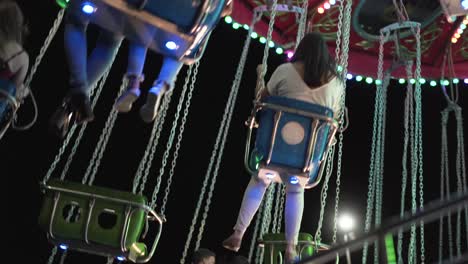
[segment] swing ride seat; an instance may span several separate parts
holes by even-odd
[[[115,257],[122,259],[127,259],[136,263],[143,263],[149,261],[155,251],[162,228],[162,220],[147,204],[145,196],[105,188],[52,179],[43,187],[45,194],[39,218],[39,224],[47,233],[48,238],[53,244],[58,245],[62,248],[67,248],[99,255]],[[158,222],[158,226],[152,246],[149,251],[145,243],[137,241],[141,237],[145,237],[149,227],[148,220]]]
[[[264,247],[264,264],[273,264],[284,263],[283,257],[286,249],[287,242],[284,233],[267,233],[263,235],[263,238],[259,242],[259,246]],[[299,233],[298,238],[298,243],[296,249],[298,253],[299,258],[301,259],[312,256],[316,251],[326,250],[330,247],[324,244],[316,245],[312,235],[307,233]]]
[[[259,111],[259,125],[257,130],[255,147],[250,155],[250,159],[247,163],[251,171],[258,171],[257,175],[262,181],[288,182],[292,184],[299,184],[305,188],[312,188],[318,184],[322,175],[327,154],[337,129],[337,123],[333,118],[333,111],[326,107],[299,100],[277,96],[268,96],[261,102],[256,103],[254,114]],[[245,155],[249,155],[250,141],[249,137]]]
[[[4,121],[3,120],[7,114],[8,111],[16,109],[18,107],[18,103],[15,97],[16,91],[16,86],[12,81],[3,79],[0,79],[0,121]]]
[[[227,0],[173,0],[169,1],[151,0],[56,0],[60,6],[67,6],[68,11],[81,18],[89,21],[115,33],[120,34],[131,40],[143,44],[149,48],[165,56],[171,57],[186,64],[191,64],[200,58],[210,33],[218,22]]]

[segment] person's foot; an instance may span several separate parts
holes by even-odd
[[[296,250],[294,246],[287,246],[285,252],[284,258],[284,262],[287,264],[292,264],[298,261],[299,259],[299,257]]]
[[[71,109],[74,113],[76,116],[75,115],[75,120],[78,125],[86,122],[90,122],[94,120],[94,115],[93,110],[92,110],[90,101],[89,96],[83,93],[72,93],[69,97],[69,103],[71,107]]]
[[[138,89],[130,89],[132,90],[128,90],[118,98],[114,106],[115,109],[119,112],[125,113],[130,111],[132,108],[133,103],[137,100],[140,94],[140,90]]]
[[[232,234],[226,239],[222,242],[222,246],[225,248],[235,252],[239,252],[238,251],[240,248],[242,241],[243,233],[238,230],[234,230],[233,234]]]
[[[72,123],[73,112],[68,101],[64,100],[60,106],[58,107],[49,120],[49,131],[57,136],[61,138],[64,138],[68,131],[71,123]]]
[[[140,115],[143,120],[144,121],[148,123],[154,121],[157,115],[160,102],[163,95],[165,91],[169,88],[166,82],[157,82],[150,90],[148,93],[147,97],[146,102],[140,109]]]

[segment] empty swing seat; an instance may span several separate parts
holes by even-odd
[[[172,0],[168,1],[156,0],[63,0],[56,0],[60,6],[67,6],[68,11],[91,22],[134,41],[144,44],[149,48],[165,56],[169,56],[186,64],[190,64],[199,59],[210,33],[218,22],[227,0]]]
[[[104,188],[57,180],[51,180],[43,187],[45,194],[39,218],[39,224],[47,233],[48,238],[52,243],[61,247],[121,259],[127,259],[136,263],[143,263],[149,261],[155,251],[162,228],[162,220],[147,204],[145,196]],[[144,238],[148,229],[149,221],[158,222],[157,231],[154,236],[152,247],[148,248],[145,243],[139,241],[140,237]]]
[[[284,253],[286,249],[287,242],[284,233],[266,233],[260,241],[258,245],[264,247],[264,259],[263,264],[272,264],[285,263],[284,258]],[[299,233],[298,238],[298,242],[296,250],[300,259],[312,256],[315,252],[329,249],[329,245],[321,244],[317,245],[314,240],[312,235],[307,233]]]
[[[257,176],[265,181],[288,182],[292,184],[299,184],[305,188],[311,188],[317,185],[321,178],[327,154],[337,129],[337,123],[333,118],[333,110],[323,106],[289,98],[276,96],[268,96],[263,101],[256,104],[254,112],[259,112],[258,125],[255,148],[250,155],[248,165],[252,171],[258,171]]]

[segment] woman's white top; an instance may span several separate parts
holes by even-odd
[[[270,95],[286,97],[321,105],[329,108],[333,110],[336,118],[340,109],[340,99],[345,85],[336,77],[329,82],[319,87],[310,88],[304,81],[298,72],[292,64],[293,63],[284,63],[275,70],[267,84],[267,88]]]

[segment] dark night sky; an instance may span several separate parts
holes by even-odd
[[[189,227],[224,109],[245,38],[245,30],[235,31],[223,22],[214,31],[202,61],[182,144],[166,212],[168,221],[164,227],[157,251],[150,263],[174,263],[180,259]],[[68,75],[63,48],[63,28],[58,32],[37,72],[32,84],[39,106],[39,120],[30,130],[23,132],[10,130],[0,142],[0,160],[6,171],[2,177],[7,180],[8,194],[8,214],[15,217],[9,219],[15,232],[10,244],[23,245],[26,240],[28,249],[17,248],[20,257],[30,258],[32,263],[45,263],[52,247],[36,223],[42,198],[39,185],[63,142],[47,132],[47,121],[67,91],[67,79]],[[221,254],[220,243],[228,235],[235,221],[243,192],[249,177],[243,166],[243,157],[246,129],[243,124],[251,109],[256,75],[255,66],[262,61],[263,47],[258,41],[253,41],[236,105],[205,231],[202,246],[210,248]],[[359,222],[357,233],[362,231],[366,206],[375,86],[349,81],[346,98],[350,117],[350,127],[345,133],[340,208],[353,213]],[[137,103],[135,110],[118,118],[96,178],[95,184],[127,191],[131,189],[133,177],[146,145],[152,126],[141,122],[137,111],[144,99],[144,95]],[[399,212],[401,177],[401,157],[403,137],[403,103],[406,87],[392,82],[388,98],[385,176],[384,185],[384,219]],[[423,89],[423,127],[425,183],[424,192],[426,201],[437,199],[439,194],[440,156],[440,112],[446,105],[440,89],[424,84]],[[106,86],[95,111],[96,120],[89,126],[67,179],[79,181],[83,175],[119,87],[126,65],[127,45],[123,44]],[[35,58],[59,9],[52,1],[20,1],[31,31],[25,46],[31,58]],[[320,206],[319,201],[320,187],[306,192],[305,208],[301,231],[315,233]],[[150,197],[156,178],[177,100],[173,100],[171,108],[153,165],[145,194]],[[161,57],[152,53],[148,56],[145,70],[146,80],[143,85],[144,92],[154,79],[160,67]],[[331,182],[323,234],[325,242],[330,240],[335,184]],[[104,258],[73,252],[65,263],[104,263]],[[269,75],[275,67],[284,61],[284,56],[278,56],[272,52],[269,61]],[[428,241],[436,241],[437,228],[435,224],[426,229]],[[174,99],[178,99],[187,66],[180,73]],[[427,256],[434,260],[437,244],[427,242]],[[466,107],[468,86],[462,84],[460,104]],[[240,253],[247,255],[250,239],[247,235],[246,244]],[[90,44],[95,38],[95,29],[90,27]],[[166,184],[164,180],[159,197],[160,200]],[[29,112],[30,108],[27,104],[22,111]]]

